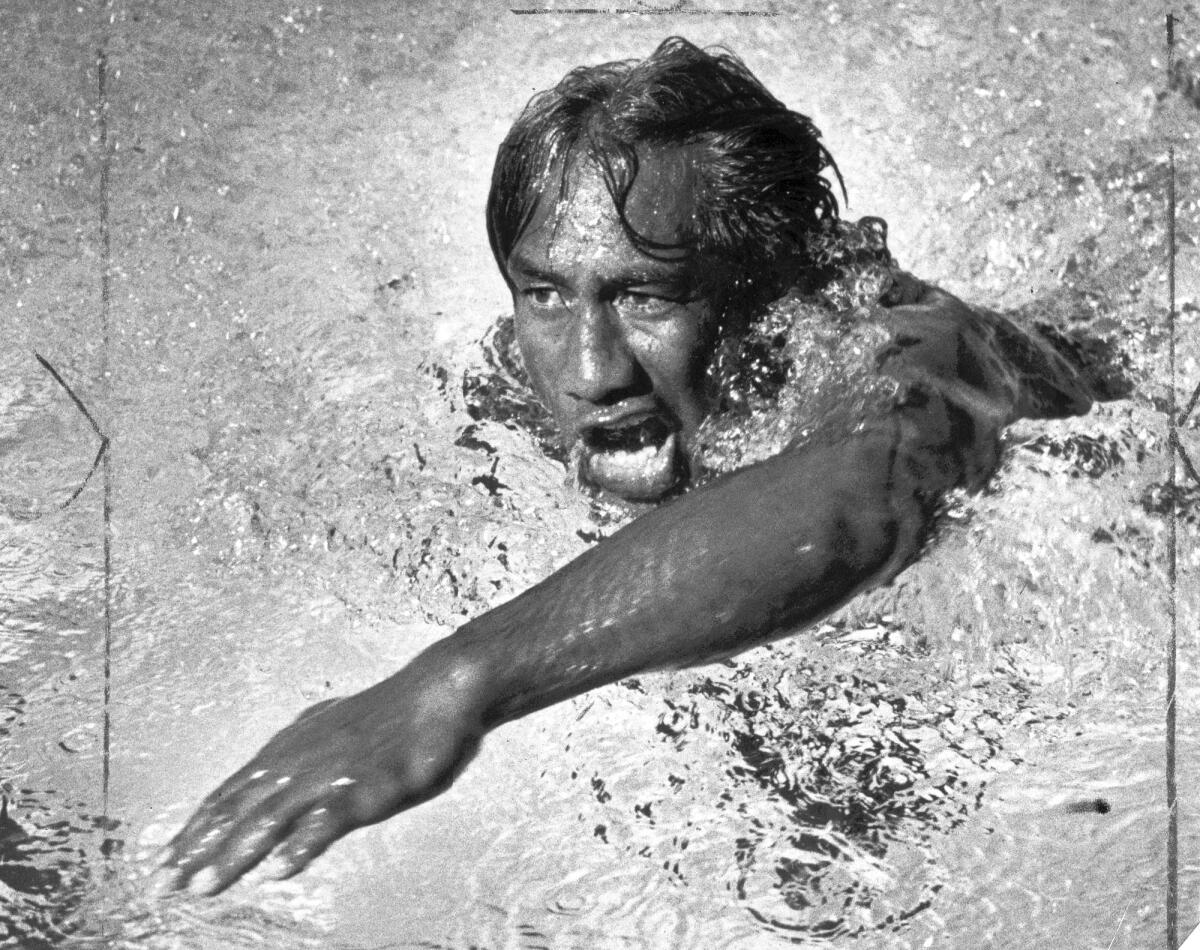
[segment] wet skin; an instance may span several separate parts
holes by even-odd
[[[484,733],[507,721],[639,671],[703,663],[744,650],[812,623],[860,590],[889,580],[918,555],[935,499],[959,483],[977,484],[996,465],[1001,428],[1019,414],[1019,392],[964,378],[958,363],[975,316],[949,294],[923,287],[888,312],[898,341],[880,361],[881,371],[912,387],[892,412],[836,439],[811,443],[708,484],[645,514],[517,598],[473,620],[372,689],[308,710],[206,800],[163,854],[167,886],[214,894],[272,854],[272,877],[297,873],[339,837],[435,796],[466,766]],[[604,199],[584,177],[559,212],[544,211],[509,262],[522,346],[535,383],[570,441],[576,441],[607,412],[660,412],[686,440],[702,417],[704,404],[694,367],[717,309],[713,303],[676,294],[687,271],[642,258],[615,229]],[[635,207],[641,225],[664,237],[678,232],[692,212],[688,195],[656,199],[649,193]],[[654,174],[686,181],[687,168],[667,161]],[[632,480],[643,487],[662,474],[656,470]]]
[[[696,291],[696,271],[700,264],[680,249],[656,250],[651,257],[635,246],[621,223],[599,173],[588,164],[570,176],[567,194],[557,201],[544,199],[508,260],[507,275],[512,290],[517,338],[532,385],[553,415],[566,448],[578,450],[581,479],[631,500],[656,501],[683,479],[683,450],[708,411],[703,387],[704,369],[718,318],[719,304]],[[660,245],[681,245],[693,225],[695,176],[689,153],[683,149],[641,152],[638,173],[625,208],[628,221],[638,234]],[[614,436],[652,424],[662,450],[640,464],[599,448],[606,433]]]

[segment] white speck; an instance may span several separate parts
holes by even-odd
[[[206,895],[212,892],[216,888],[218,880],[217,873],[210,867],[205,867],[200,870],[192,879],[189,883],[188,888],[189,893],[200,895]]]

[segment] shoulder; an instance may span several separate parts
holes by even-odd
[[[1093,399],[1079,368],[1034,326],[1023,326],[1003,314],[968,305],[948,292],[899,271],[892,289],[880,300],[890,339],[877,355],[877,370],[905,384],[920,384],[969,401],[983,400],[1007,423],[1022,417],[1060,417],[1086,413]]]

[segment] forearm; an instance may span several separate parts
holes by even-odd
[[[700,663],[744,650],[821,617],[865,586],[888,579],[915,555],[926,521],[901,449],[900,424],[895,419],[833,445],[782,455],[707,486],[643,516],[522,595],[470,623],[435,647],[419,662],[463,670],[487,728],[642,670]]]

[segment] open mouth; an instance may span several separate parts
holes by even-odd
[[[637,452],[649,446],[661,446],[672,433],[673,429],[661,415],[650,415],[627,424],[622,422],[609,426],[594,426],[584,431],[584,444],[589,450],[597,452]]]
[[[674,487],[682,476],[677,428],[662,414],[650,414],[611,424],[588,427],[582,434],[583,454],[580,465],[580,474],[585,481],[633,501],[650,501],[660,498]]]

